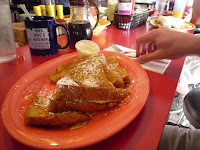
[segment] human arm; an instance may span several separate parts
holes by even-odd
[[[163,59],[178,59],[185,56],[192,55],[200,55],[200,37],[190,34],[176,31],[169,29],[161,27],[161,28],[153,30],[147,33],[142,35],[136,39],[136,51],[137,61],[140,63],[145,63],[151,61]]]
[[[194,0],[193,3],[193,8],[192,17],[190,22],[194,24],[200,24],[200,0]]]

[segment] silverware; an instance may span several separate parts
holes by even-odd
[[[125,51],[121,49],[117,46],[114,44],[112,44],[111,47],[115,50],[120,53],[125,54]]]
[[[135,50],[131,51],[128,51],[128,52],[120,48],[115,44],[112,44],[111,47],[116,51],[123,54],[128,56],[132,58],[132,59],[136,59],[137,57],[136,58],[136,54]],[[161,59],[163,60],[156,60],[155,62],[168,64],[171,60],[165,59]]]

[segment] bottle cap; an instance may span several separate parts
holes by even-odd
[[[38,6],[33,6],[33,9],[36,16],[41,16],[42,15],[41,12],[41,8]]]
[[[59,11],[63,11],[63,5],[56,5],[56,9]]]
[[[48,5],[47,8],[48,11],[54,10],[54,5]]]
[[[48,5],[47,7],[48,15],[55,18],[55,5]]]
[[[63,9],[63,5],[56,5],[57,13],[58,19],[63,19],[64,18]]]
[[[42,9],[40,10],[45,9],[45,5],[40,5],[38,6]]]
[[[39,5],[39,6],[41,9],[42,16],[46,16],[46,9],[45,5]]]

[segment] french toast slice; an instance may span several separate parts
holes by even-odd
[[[97,54],[90,57],[84,59],[76,60],[70,63],[57,66],[57,72],[49,75],[49,79],[53,82],[56,83],[59,79],[63,78],[67,74],[71,75],[73,79],[77,82],[78,81],[80,85],[84,86],[88,86],[89,82],[94,84],[95,82],[99,82],[101,79],[101,82],[96,84],[95,86],[106,87],[111,87],[116,86],[114,87],[121,88],[125,86],[123,85],[128,85],[130,82],[129,76],[127,72],[119,66],[118,61],[116,56],[112,56],[106,57],[102,54]]]
[[[90,58],[85,58],[87,59],[76,59],[72,62],[65,64],[57,65],[56,68],[56,72],[54,73],[49,74],[48,79],[49,77],[49,80],[53,82],[54,83],[55,83],[65,75],[62,75],[62,70],[65,74],[65,70],[69,70],[75,67],[80,63],[87,60],[88,59]]]
[[[86,62],[84,62],[71,69],[65,70],[62,71],[61,76],[61,77],[65,77],[66,75],[70,75],[73,80],[81,86],[99,87],[114,87],[114,86],[107,78],[104,71],[102,66],[98,61],[90,60]]]
[[[93,59],[102,62],[100,63],[105,63],[106,59],[105,61],[105,56],[102,54],[96,54],[94,55],[93,55],[89,57],[81,59],[74,59],[73,62],[72,62],[65,64],[57,65],[56,67],[56,71],[59,72],[63,71],[64,69],[68,69],[76,67],[78,64],[86,61],[91,60]]]
[[[126,70],[120,67],[117,59],[117,56],[109,56],[107,57],[106,58],[106,59],[110,67],[118,73],[123,80],[125,85],[125,86],[130,84],[130,80],[129,75]]]
[[[124,83],[123,79],[120,75],[119,73],[114,70],[113,70],[109,67],[109,63],[108,65],[104,66],[104,70],[106,77],[116,88],[120,88],[124,87]]]
[[[97,54],[90,57],[76,61],[72,63],[67,64],[62,66],[57,66],[57,71],[61,71],[62,72],[57,72],[49,75],[49,79],[53,82],[55,83],[60,79],[66,76],[66,75],[70,75],[72,79],[76,82],[81,86],[85,86],[104,87],[114,87],[114,86],[107,78],[104,71],[103,66],[105,63],[106,65],[106,59],[104,55],[102,54]]]
[[[69,69],[75,67],[77,65],[79,64],[77,63],[80,63],[86,60],[84,59],[76,59],[71,62],[66,64],[61,64],[56,66],[56,72],[60,72],[64,70],[65,69]]]
[[[29,106],[25,114],[25,118],[24,121],[26,125],[43,126],[54,126],[69,125],[73,125],[79,122],[85,121],[91,118],[86,114],[78,111],[70,111],[59,113],[55,113],[49,112],[49,100],[46,99],[36,94],[35,94],[33,98],[34,99],[33,103]]]
[[[52,73],[48,75],[48,78],[51,82],[56,83],[57,83],[57,81],[61,79],[61,76],[62,72],[54,72],[56,73]]]
[[[66,85],[60,85],[62,86],[58,86],[52,97],[53,97],[54,100],[63,101],[75,101],[90,102],[103,103],[110,102],[114,102],[121,101],[127,97],[130,93],[128,90],[120,88],[104,87],[86,87],[82,86]]]
[[[71,111],[80,111],[88,113],[93,113],[101,111],[107,109],[115,107],[118,103],[117,102],[107,103],[98,103],[90,102],[74,101],[68,101],[52,100],[50,101],[49,110],[51,112],[58,113],[62,112]]]
[[[63,112],[73,110],[77,111],[81,111],[89,113],[93,113],[101,111],[105,109],[108,109],[113,107],[117,105],[118,104],[117,100],[99,100],[91,99],[90,102],[80,100],[82,99],[82,98],[74,100],[75,99],[71,98],[73,100],[69,100],[65,101],[65,100],[61,98],[59,99],[55,98],[58,97],[55,95],[60,95],[61,93],[59,92],[64,92],[61,94],[65,94],[64,91],[65,90],[56,90],[57,93],[53,95],[51,101],[50,100],[49,111],[52,112]],[[67,85],[70,86],[75,86],[79,87],[79,86],[68,74],[67,76],[61,79],[57,82],[57,89],[62,88]],[[76,92],[81,93],[79,92],[84,92],[82,91],[77,91],[82,89],[80,88],[78,88]],[[90,89],[96,89],[96,87],[91,87]],[[74,95],[72,95],[70,96],[74,97]],[[92,94],[90,93],[89,93],[87,94]],[[95,92],[94,90],[92,91]],[[96,93],[92,93],[94,94]],[[84,96],[83,98],[84,99]],[[110,102],[111,101],[113,102]]]

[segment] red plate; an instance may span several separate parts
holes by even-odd
[[[71,149],[78,148],[90,145],[101,141],[111,136],[116,133],[122,129],[132,121],[139,113],[143,107],[146,102],[148,96],[149,90],[149,80],[147,75],[145,71],[137,62],[130,58],[124,55],[119,53],[113,52],[102,51],[106,56],[117,55],[120,66],[124,68],[129,74],[130,78],[132,82],[130,87],[127,89],[132,93],[130,97],[126,98],[123,102],[123,105],[116,108],[101,112],[101,113],[95,116],[83,127],[79,129],[75,130],[70,130],[66,128],[45,128],[26,126],[24,123],[24,115],[25,111],[31,102],[30,98],[34,92],[40,91],[41,94],[45,95],[51,92],[56,87],[48,79],[48,74],[54,72],[55,72],[56,65],[70,62],[74,59],[77,58],[77,54],[75,53],[64,55],[49,61],[35,68],[22,77],[11,89],[7,95],[4,101],[2,108],[2,116],[3,122],[8,132],[12,136],[18,141],[28,146],[40,149],[40,148],[51,149]]]

